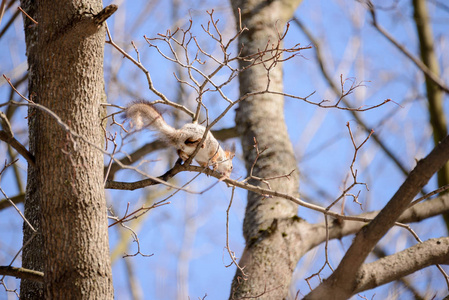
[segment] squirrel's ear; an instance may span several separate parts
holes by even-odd
[[[235,150],[236,148],[235,143],[232,143],[230,148],[225,150],[225,154],[228,159],[232,159],[235,155]]]
[[[236,151],[236,146],[234,141],[231,145],[230,149],[228,150],[233,153],[233,157],[234,156]]]

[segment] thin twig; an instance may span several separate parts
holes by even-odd
[[[38,25],[38,22],[36,21],[29,15],[19,6],[18,8],[22,13],[26,15],[26,17],[28,17],[31,21],[37,25]]]
[[[232,261],[231,265],[233,264],[236,266],[241,273],[243,281],[247,279],[247,276],[244,271],[245,266],[240,266],[236,260],[235,253],[234,251],[231,251],[229,244],[229,214],[232,203],[234,197],[235,187],[232,187],[232,192],[230,200],[228,207],[226,211],[226,248],[230,257]],[[229,265],[225,267],[229,267],[230,265]]]

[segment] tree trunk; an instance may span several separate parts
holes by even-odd
[[[239,264],[243,267],[247,278],[243,279],[243,274],[238,270],[235,276],[232,285],[230,298],[257,297],[257,299],[282,299],[287,296],[293,270],[296,266],[298,257],[294,253],[295,244],[290,243],[299,237],[293,237],[291,229],[297,220],[297,204],[278,198],[265,198],[249,191],[243,230],[246,246]],[[299,181],[296,162],[284,119],[284,97],[279,95],[262,94],[250,97],[241,103],[236,114],[236,126],[241,137],[246,166],[249,173],[257,155],[253,145],[256,137],[260,151],[267,148],[259,157],[253,171],[253,175],[264,178],[286,175],[295,170],[288,179],[284,177],[269,181],[272,189],[293,195],[298,195]],[[239,37],[239,41],[242,46],[242,56],[254,54],[277,43],[284,30],[285,22],[290,18],[300,1],[285,2],[277,1],[236,1],[231,1],[237,20],[239,16],[237,8],[241,9],[242,22],[249,30]],[[258,91],[264,91],[268,85],[267,71],[263,65],[255,65],[239,75],[240,95]],[[270,91],[283,92],[282,68],[280,63],[269,71]],[[268,187],[263,182],[252,180],[252,184]],[[250,62],[241,61],[240,67],[246,67]],[[267,52],[265,59],[271,54]]]
[[[425,0],[413,0],[414,16],[415,23],[417,30],[420,48],[420,52],[423,63],[437,76],[440,77],[440,69],[437,57],[435,53],[433,36],[431,24],[426,2]],[[430,123],[433,132],[434,143],[436,147],[447,135],[447,123],[443,105],[444,93],[428,76],[425,76],[426,88]],[[437,178],[439,187],[449,184],[449,163],[447,163],[439,170]],[[448,232],[449,232],[449,214],[443,214],[445,221]]]
[[[41,109],[30,107],[28,112],[30,151],[36,157],[36,167],[29,166],[25,205],[25,216],[38,231],[38,235],[27,244],[33,233],[29,226],[24,225],[23,267],[44,271],[44,285],[39,285],[24,279],[21,284],[21,298],[26,299],[113,299],[112,276],[109,254],[107,214],[103,183],[103,157],[101,151],[91,146],[102,147],[103,135],[100,125],[102,108],[99,104],[105,100],[103,73],[104,26],[98,26],[92,15],[102,11],[102,1],[87,0],[79,1],[41,1],[21,0],[21,6],[38,24],[37,26],[25,16],[24,20],[29,70],[29,91],[31,100],[53,111],[75,133],[81,135],[81,139],[64,130],[54,117]]]

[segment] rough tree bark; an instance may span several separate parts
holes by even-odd
[[[249,191],[243,230],[246,246],[239,264],[245,267],[244,271],[247,276],[243,281],[243,273],[237,272],[232,283],[230,299],[237,299],[254,295],[259,299],[282,299],[287,296],[292,274],[297,264],[297,258],[292,248],[297,246],[291,243],[298,238],[292,236],[290,231],[291,225],[297,222],[297,205],[280,198],[266,198]],[[250,97],[241,103],[236,114],[236,126],[241,137],[246,166],[249,173],[256,156],[253,139],[256,138],[260,150],[267,148],[259,157],[253,171],[253,175],[264,178],[286,175],[295,170],[287,181],[285,177],[270,181],[271,189],[294,195],[298,195],[299,183],[297,165],[284,120],[284,97],[278,95],[263,94]],[[286,21],[291,18],[300,1],[236,1],[231,1],[238,23],[239,17],[238,8],[241,9],[242,22],[249,30],[239,37],[239,43],[242,47],[242,56],[252,55],[272,45],[276,45],[284,29]],[[239,75],[241,96],[250,92],[266,90],[268,84],[267,71],[263,65],[255,65]],[[279,64],[270,70],[270,90],[283,92],[282,66]],[[251,183],[267,187],[264,183],[252,179]],[[242,61],[240,66],[245,67],[250,63]]]
[[[29,166],[25,203],[25,216],[38,231],[38,235],[28,242],[34,232],[24,223],[24,237],[23,268],[44,271],[44,285],[23,280],[21,284],[21,298],[26,299],[113,299],[112,277],[109,254],[106,204],[103,186],[103,155],[93,145],[101,148],[103,139],[101,126],[101,102],[105,100],[103,70],[104,26],[99,26],[99,19],[93,15],[102,11],[102,2],[95,0],[71,1],[41,1],[21,0],[21,6],[38,24],[25,17],[24,21],[29,71],[29,92],[31,100],[53,111],[75,133],[81,135],[83,139],[75,137],[61,127],[53,117],[41,109],[30,107],[28,115],[29,125],[30,152],[36,157],[36,167]]]

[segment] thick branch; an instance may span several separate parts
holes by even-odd
[[[426,158],[420,161],[385,207],[376,217],[376,218],[360,231],[356,236],[353,243],[342,260],[340,264],[333,274],[306,297],[305,299],[323,299],[324,295],[333,295],[332,299],[346,299],[355,293],[356,280],[355,276],[367,256],[378,242],[393,225],[402,213],[409,205],[415,195],[421,190],[431,177],[435,173],[449,160],[449,137],[446,137]]]
[[[225,128],[217,130],[211,130],[211,132],[218,140],[225,141],[225,140],[233,138],[238,137],[238,135],[237,131],[235,127],[231,127],[229,128]]]
[[[109,180],[106,181],[105,189],[109,189],[132,190],[143,188],[148,186],[155,185],[159,184],[170,179],[175,175],[182,171],[177,165],[171,169],[164,174],[160,176],[155,179],[150,178],[134,182],[121,182]]]
[[[414,282],[411,278],[407,277],[401,277],[403,278],[399,278],[396,282],[400,282],[406,290],[403,292],[409,292],[412,296],[414,300],[426,300],[425,295],[425,291],[423,292],[419,291],[419,290],[418,286],[414,284]],[[378,245],[374,248],[373,253],[378,259],[381,258],[388,256],[388,255],[385,250],[387,250],[382,246]]]
[[[376,261],[362,266],[356,275],[357,281],[357,285],[355,289],[355,293],[374,288],[406,276],[424,268],[436,264],[449,264],[449,237],[442,237],[433,239],[420,243],[400,252],[387,256]]]
[[[103,24],[118,8],[118,6],[114,4],[111,4],[104,8],[104,9],[94,16],[94,22],[99,26]]]
[[[43,283],[43,279],[44,273],[42,272],[32,270],[24,268],[20,268],[8,266],[0,266],[0,275],[14,276],[14,277],[22,279],[26,279],[37,282]]]

